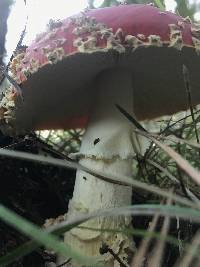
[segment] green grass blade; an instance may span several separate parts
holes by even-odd
[[[198,203],[194,203],[185,198],[179,196],[159,188],[151,184],[144,183],[137,180],[134,180],[130,177],[122,175],[115,174],[115,175],[110,174],[106,174],[103,172],[93,170],[78,163],[74,161],[62,160],[57,159],[29,153],[9,150],[5,149],[0,149],[0,155],[3,156],[31,161],[40,162],[47,164],[50,164],[59,167],[74,169],[81,170],[93,175],[97,178],[108,182],[121,184],[138,188],[143,189],[150,192],[158,195],[162,197],[171,198],[178,203],[184,205],[199,209],[200,209],[200,202]]]
[[[46,231],[42,231],[36,227],[39,232],[45,233],[45,237],[50,232],[59,235],[64,233],[84,222],[90,219],[95,218],[101,216],[108,216],[131,215],[145,215],[147,214],[152,215],[159,212],[159,216],[166,215],[170,215],[174,217],[189,219],[193,219],[198,221],[200,217],[200,211],[189,208],[185,208],[177,206],[163,205],[135,205],[126,207],[104,210],[86,215],[83,215],[78,218],[68,221],[63,222],[56,226],[48,228]],[[16,249],[12,252],[5,256],[0,258],[0,266],[5,266],[13,261],[31,252],[41,245],[41,244],[45,245],[46,243],[39,240],[33,236],[33,241],[30,241]],[[21,222],[21,217],[16,227],[15,220],[15,214],[12,214],[12,217],[7,218],[4,207],[0,206],[0,219],[1,219],[15,227],[20,231],[25,230],[20,228],[24,226]],[[149,233],[142,230],[134,231],[126,229],[124,233],[131,234],[143,235],[148,237]],[[171,243],[176,244],[175,240],[171,238],[167,237],[166,239]],[[68,254],[64,254],[76,258],[76,255],[72,251],[70,255]],[[23,232],[32,238],[29,230],[25,232]],[[154,237],[159,237],[159,234],[153,234]],[[110,229],[103,229],[106,231],[110,231]],[[23,219],[22,220],[23,222],[27,222]],[[119,230],[114,230],[117,232]],[[36,237],[39,235],[37,233]],[[80,255],[78,255],[81,260]]]
[[[39,247],[39,244],[34,241],[29,241],[15,249],[6,255],[1,257],[0,258],[0,266],[3,267],[8,265],[22,257],[30,253]],[[163,237],[158,233],[154,232],[150,232],[150,233],[145,230],[137,229],[110,229],[99,229],[87,227],[83,227],[81,226],[80,228],[97,231],[108,232],[119,233],[123,233],[126,235],[133,235],[143,237],[150,237],[159,239]],[[163,239],[168,243],[177,247],[180,245],[179,241],[175,238],[171,236],[168,236]]]
[[[154,0],[155,5],[160,8],[160,9],[164,11],[165,9],[165,5],[163,4],[164,3],[159,0]]]
[[[74,250],[68,245],[64,244],[64,243],[59,241],[59,239],[55,236],[43,230],[42,230],[37,226],[16,214],[12,211],[11,211],[2,205],[0,205],[0,219],[6,223],[12,226],[16,229],[20,231],[22,233],[28,236],[39,244],[51,249],[57,253],[65,257],[68,257],[73,259],[79,263],[88,266],[95,265],[97,261],[96,260],[98,259],[86,257],[85,255],[82,255]],[[1,264],[1,267],[6,266],[6,265]],[[99,266],[101,265],[97,265],[95,266]]]
[[[39,244],[34,241],[29,241],[25,243],[24,244],[19,246],[15,249],[14,249],[10,252],[9,252],[4,256],[0,257],[0,266],[3,267],[8,265],[22,257],[25,256],[33,251],[39,247]]]

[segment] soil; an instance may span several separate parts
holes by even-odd
[[[47,218],[54,218],[67,211],[68,201],[72,197],[75,175],[75,171],[50,166],[39,163],[22,160],[12,159],[5,157],[0,157],[0,202],[20,215],[40,226],[42,226]],[[38,154],[47,154],[56,158],[61,158],[61,156],[48,145],[34,135],[18,138],[18,139],[6,137],[0,134],[0,143],[1,147]],[[4,255],[26,241],[27,241],[27,238],[12,228],[1,222],[0,223],[0,256]],[[49,254],[42,249],[36,251],[14,263],[9,265],[9,267],[30,267],[35,266],[40,267],[44,267],[46,262],[55,260],[53,255]]]

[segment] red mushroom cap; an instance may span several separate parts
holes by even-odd
[[[134,83],[135,114],[140,119],[153,118],[159,116],[173,113],[188,108],[182,73],[182,64],[186,65],[190,72],[194,106],[200,102],[200,93],[197,88],[200,83],[198,72],[200,65],[199,53],[200,49],[200,25],[193,24],[188,20],[169,12],[161,11],[152,5],[133,4],[85,11],[75,16],[66,19],[62,21],[50,22],[46,32],[38,35],[31,45],[24,52],[17,55],[12,61],[10,68],[13,78],[21,85],[25,101],[21,104],[17,96],[13,99],[15,103],[14,119],[6,119],[17,129],[58,128],[85,127],[92,103],[92,98],[95,93],[92,83],[97,75],[108,68],[123,67],[131,69],[133,73]],[[4,103],[3,109],[9,110]]]

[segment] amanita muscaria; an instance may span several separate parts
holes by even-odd
[[[86,127],[79,155],[81,164],[106,173],[132,175],[132,159],[135,154],[136,139],[132,132],[132,126],[116,109],[115,104],[119,104],[139,120],[145,120],[187,109],[188,103],[182,72],[183,63],[189,69],[192,92],[192,105],[200,103],[200,25],[192,23],[188,20],[169,12],[162,11],[151,5],[138,4],[89,10],[62,21],[50,23],[47,31],[37,36],[31,45],[22,53],[15,56],[10,66],[10,72],[17,83],[21,86],[24,100],[22,102],[12,85],[5,90],[5,95],[2,99],[0,112],[2,121],[9,130],[18,133],[25,131],[43,128],[59,128]],[[101,181],[82,171],[78,171],[74,190],[74,194],[69,206],[68,216],[76,216],[76,214],[87,213],[98,209],[131,205],[131,188]],[[104,233],[81,229],[75,229],[66,235],[66,241],[88,255],[99,255],[99,249],[103,242],[108,244],[118,255],[126,260],[126,248],[132,246],[132,240],[119,233]],[[115,228],[119,229],[130,226],[130,218],[117,217],[115,218],[103,218],[89,222],[85,225],[97,228]],[[99,257],[112,266],[117,266],[115,261],[109,254]]]

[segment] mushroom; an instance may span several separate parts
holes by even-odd
[[[5,91],[1,103],[0,113],[2,125],[10,131],[18,133],[34,129],[87,127],[78,156],[81,163],[93,169],[115,174],[132,175],[132,160],[140,146],[137,137],[132,132],[132,126],[116,109],[115,104],[120,105],[140,121],[174,113],[189,108],[182,73],[182,64],[186,65],[190,73],[192,101],[193,107],[200,102],[200,77],[199,73],[200,65],[200,26],[172,13],[161,11],[152,5],[133,4],[85,11],[77,15],[55,23],[51,22],[46,32],[38,35],[26,51],[15,56],[10,66],[12,76],[22,89],[24,102],[22,102],[12,85]],[[76,180],[73,197],[69,205],[68,217],[72,217],[104,208],[124,206],[130,205],[132,192],[131,187],[104,182],[89,174],[78,170]],[[113,266],[118,266],[114,258],[107,252],[103,257],[98,253],[104,242],[120,257],[126,262],[128,255],[126,248],[134,247],[131,239],[120,233],[108,233],[76,228],[66,234],[65,241],[88,255],[98,255],[100,260]],[[102,229],[119,229],[131,226],[131,217],[118,217],[112,218],[101,218],[89,221],[84,226]]]

